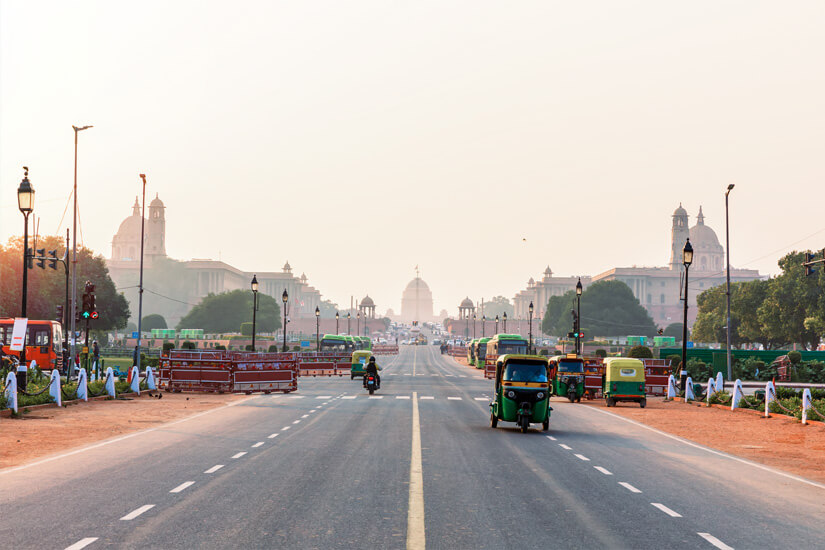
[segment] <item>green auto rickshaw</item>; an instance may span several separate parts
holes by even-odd
[[[517,423],[523,433],[527,432],[531,423],[540,423],[545,431],[549,428],[550,411],[549,400],[550,389],[549,385],[547,361],[542,356],[512,354],[508,354],[499,357],[496,363],[495,388],[495,399],[491,404],[490,426],[496,428],[499,420]]]
[[[631,401],[639,403],[641,408],[646,407],[645,378],[645,371],[644,364],[641,360],[632,358],[606,358],[604,361],[605,371],[603,376],[602,389],[608,407],[613,407],[618,401]]]
[[[475,367],[478,369],[484,369],[486,364],[486,357],[487,343],[491,338],[485,337],[476,341],[474,354],[476,358]]]
[[[366,371],[366,365],[372,355],[371,350],[357,350],[352,353],[351,364],[351,380],[358,376],[363,377]]]
[[[547,361],[550,373],[552,393],[557,396],[568,398],[570,402],[580,402],[581,398],[584,393],[584,361],[582,357],[574,353],[567,353],[569,354],[550,357]]]
[[[477,342],[476,338],[470,341],[467,347],[467,358],[469,366],[475,366],[476,357],[475,352],[475,345]]]

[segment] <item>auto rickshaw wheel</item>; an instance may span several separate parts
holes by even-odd
[[[612,407],[615,405],[615,401],[613,398],[609,397],[606,400],[606,406],[608,407]]]
[[[496,415],[492,412],[491,413],[490,420],[490,424],[491,428],[495,428],[497,427],[498,419]]]
[[[646,398],[644,398],[639,401],[639,403],[641,408],[645,408],[646,404]]]
[[[578,396],[576,400],[577,403],[580,403],[581,401],[581,396]]]
[[[521,429],[522,433],[527,433],[527,432],[529,428],[529,421],[528,417],[524,416],[523,416],[521,420]]]
[[[549,428],[549,418],[546,418],[542,425],[543,431],[547,431]]]

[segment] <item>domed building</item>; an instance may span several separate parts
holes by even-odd
[[[402,322],[410,322],[414,321],[425,322],[430,322],[434,320],[432,292],[426,282],[417,275],[413,280],[409,282],[402,294],[402,302],[400,318]]]
[[[584,288],[593,282],[605,280],[620,280],[626,284],[659,327],[664,328],[673,323],[680,323],[683,315],[682,286],[684,268],[683,261],[683,249],[688,237],[694,250],[694,259],[690,268],[689,325],[694,321],[697,313],[696,298],[705,290],[725,283],[726,277],[725,251],[713,229],[705,224],[705,216],[700,205],[695,226],[689,227],[689,214],[681,204],[672,212],[670,263],[665,267],[615,267],[592,277],[581,277]],[[534,301],[535,318],[542,319],[550,296],[563,294],[575,288],[578,277],[555,277],[548,266],[541,281],[529,280],[527,288],[519,292],[514,298],[515,318],[526,319],[530,300]],[[731,268],[731,282],[745,282],[762,278],[757,270]]]
[[[119,261],[130,261],[139,262],[141,250],[141,209],[138,197],[136,197],[131,216],[125,219],[120,225],[112,241],[112,260]],[[145,220],[144,229],[145,241],[144,254],[145,264],[150,265],[153,257],[166,257],[165,242],[165,207],[158,195],[149,205],[149,218]]]

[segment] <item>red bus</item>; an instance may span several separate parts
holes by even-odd
[[[61,323],[54,321],[29,319],[27,324],[26,343],[26,357],[27,361],[35,360],[40,368],[44,370],[51,370],[55,368],[62,372],[63,360],[62,356],[63,338]],[[20,352],[10,350],[14,322],[14,318],[1,318],[0,323],[0,345],[5,354],[19,356]]]

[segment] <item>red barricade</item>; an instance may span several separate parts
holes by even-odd
[[[488,357],[485,360],[484,377],[488,379],[494,379],[496,370],[496,358],[492,358]]]
[[[644,359],[645,371],[645,383],[646,393],[652,395],[665,395],[668,383],[668,378],[671,373],[671,369],[666,359]]]
[[[399,349],[397,345],[379,344],[372,346],[373,355],[396,355],[399,353]]]
[[[467,358],[467,348],[463,346],[450,346],[448,350],[448,354],[453,357],[462,357]]]
[[[170,350],[169,355],[161,358],[159,388],[177,391],[240,392],[244,393],[282,391],[286,393],[297,390],[298,363],[295,353],[267,353],[211,351]]]
[[[602,393],[602,380],[604,373],[604,367],[602,358],[598,357],[588,357],[584,359],[584,380],[585,398],[590,399],[601,397]]]
[[[350,374],[351,366],[351,355],[346,353],[334,352],[312,352],[308,353],[300,353],[298,359],[300,376],[342,376]]]

